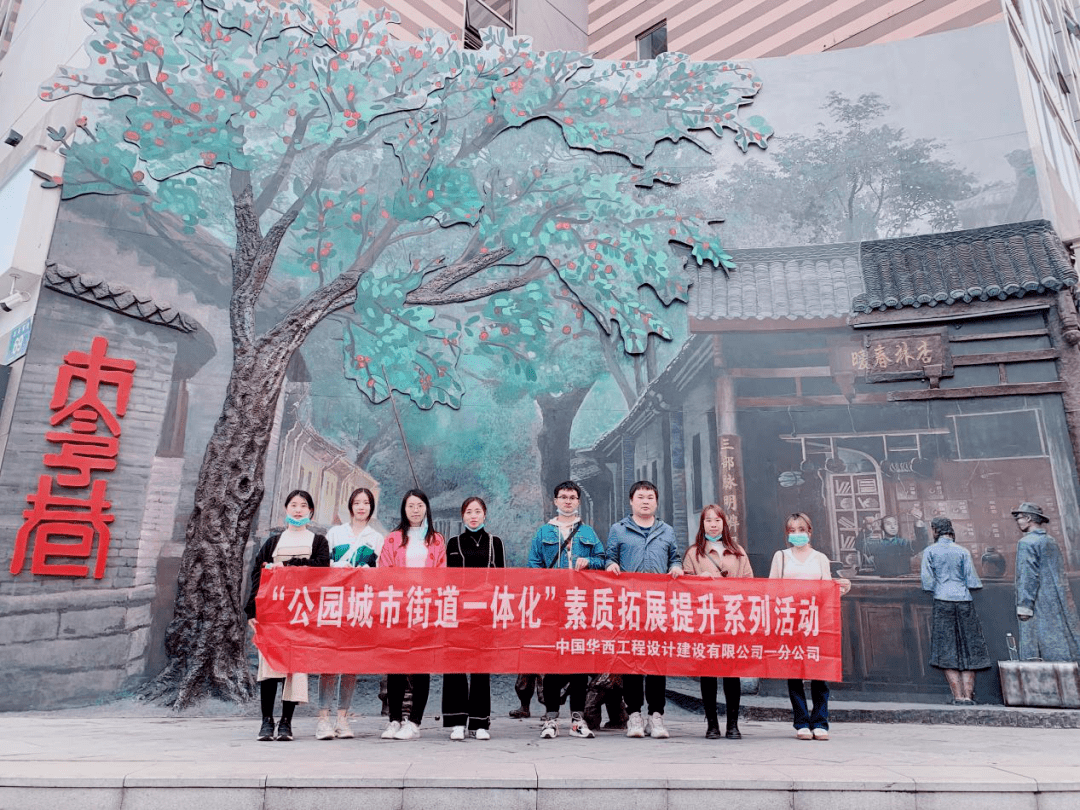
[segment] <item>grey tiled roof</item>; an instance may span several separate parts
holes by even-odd
[[[865,293],[856,297],[852,303],[852,312],[867,313],[876,310],[1020,297],[1028,294],[1059,290],[1077,285],[1077,274],[1071,265],[1067,251],[1048,221],[1038,220],[1028,222],[889,240],[862,242],[860,262],[865,280]]]
[[[727,275],[708,266],[702,268],[690,267],[693,279],[689,300],[689,314],[694,319],[807,319],[845,317],[850,314],[852,299],[864,292],[864,283],[859,264],[859,243],[841,243],[824,245],[734,250],[730,251],[737,268]]]
[[[149,295],[133,291],[119,284],[110,283],[98,278],[80,273],[74,269],[51,262],[45,268],[44,285],[53,290],[149,323],[162,325],[187,333],[195,332],[198,328],[196,321],[168,304],[156,301]]]

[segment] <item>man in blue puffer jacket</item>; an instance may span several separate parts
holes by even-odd
[[[642,573],[669,573],[674,579],[684,574],[673,528],[655,516],[658,506],[658,489],[650,481],[639,481],[632,485],[629,494],[631,514],[611,527],[607,543],[607,570],[617,574],[623,571]],[[629,715],[626,737],[642,738],[647,735],[658,740],[670,737],[664,725],[663,716],[666,700],[666,676],[629,674],[623,676],[624,697]],[[647,699],[650,725],[647,730],[641,716],[641,706]]]
[[[582,523],[579,516],[581,488],[573,481],[565,481],[554,488],[554,504],[558,513],[552,520],[538,529],[531,543],[527,567],[567,569],[578,571],[588,569],[603,569],[605,564],[604,547],[592,528]],[[557,737],[559,732],[558,719],[563,685],[569,680],[571,715],[570,736],[586,738],[595,737],[582,716],[585,707],[588,679],[588,674],[558,674],[543,676],[543,694],[546,711],[540,738],[549,739]]]

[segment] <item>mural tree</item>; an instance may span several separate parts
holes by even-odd
[[[630,407],[637,395],[618,361],[617,336],[605,335],[568,287],[560,285],[550,290],[533,281],[517,297],[504,294],[493,296],[463,320],[454,321],[453,335],[470,328],[484,332],[464,373],[493,389],[494,400],[507,408],[520,400],[535,403],[540,418],[537,445],[540,461],[537,477],[543,507],[549,506],[549,486],[570,476],[570,436],[575,417],[592,388],[602,376],[611,375]]]
[[[175,614],[165,637],[169,663],[145,692],[180,708],[205,695],[238,701],[252,694],[241,608],[243,554],[264,489],[263,476],[273,414],[288,360],[322,319],[351,306],[345,367],[362,393],[377,403],[397,389],[423,408],[458,404],[465,388],[456,360],[487,338],[470,327],[448,334],[433,321],[440,308],[505,294],[520,302],[537,290],[529,282],[551,279],[566,289],[605,332],[616,331],[626,352],[642,352],[649,334],[668,335],[662,308],[686,297],[679,244],[698,263],[727,268],[730,262],[706,220],[648,200],[652,183],[678,184],[679,177],[647,164],[659,142],[689,140],[703,147],[727,128],[739,148],[764,147],[771,131],[761,117],[739,117],[761,86],[750,70],[728,63],[697,63],[673,53],[650,62],[601,62],[573,52],[533,53],[527,40],[489,30],[479,51],[464,51],[446,34],[427,31],[413,44],[391,37],[392,11],[360,14],[343,2],[318,12],[313,4],[225,0],[98,0],[87,7],[89,67],[61,69],[40,92],[48,100],[76,94],[102,102],[76,132],[56,131],[67,159],[63,177],[45,178],[68,198],[92,193],[134,195],[181,219],[191,233],[210,231],[231,246],[233,363],[225,400],[200,469],[181,567]],[[260,296],[271,274],[304,275],[307,291],[282,318],[258,321]],[[651,306],[640,291],[647,284],[663,306]],[[518,329],[544,329],[524,313]]]
[[[739,200],[738,211],[728,220],[729,238],[735,232],[743,246],[775,244],[778,230],[790,232],[789,242],[817,243],[903,237],[926,229],[947,230],[961,226],[954,204],[975,194],[974,177],[943,155],[944,143],[932,138],[912,138],[905,130],[879,121],[890,108],[877,94],[865,94],[853,100],[833,91],[823,106],[832,120],[818,125],[813,135],[793,134],[777,140],[771,151],[772,161],[736,166],[719,184],[721,206]]]

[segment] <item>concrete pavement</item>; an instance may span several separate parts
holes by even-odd
[[[671,740],[630,740],[620,732],[599,732],[596,739],[539,740],[539,719],[511,720],[500,710],[492,726],[492,741],[452,742],[430,714],[439,704],[434,695],[418,742],[397,742],[378,739],[386,720],[376,715],[355,717],[356,740],[315,741],[311,707],[302,707],[293,726],[298,738],[293,743],[257,742],[258,718],[252,715],[180,715],[132,703],[55,713],[0,714],[0,809],[5,810],[218,810],[248,810],[364,808],[368,810],[571,810],[704,810],[731,801],[741,810],[773,809],[978,810],[1077,810],[1080,806],[1080,731],[1070,728],[1012,728],[924,724],[834,723],[830,742],[798,742],[788,722],[748,719],[741,722],[743,741],[706,741],[701,717],[672,705],[667,712]]]

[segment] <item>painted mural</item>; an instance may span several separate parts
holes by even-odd
[[[647,63],[598,63],[580,54],[531,52],[527,42],[494,29],[478,51],[464,51],[451,35],[428,31],[414,44],[393,39],[394,12],[357,14],[353,4],[254,4],[207,2],[164,4],[97,3],[87,6],[89,68],[62,68],[43,99],[77,95],[107,102],[54,135],[67,159],[63,178],[42,177],[93,211],[114,202],[167,241],[169,254],[221,254],[211,271],[226,285],[231,359],[222,412],[206,440],[181,558],[175,615],[165,634],[168,667],[150,691],[180,706],[206,694],[236,699],[251,694],[243,625],[238,620],[244,553],[260,505],[276,415],[291,362],[320,321],[335,321],[335,368],[296,368],[297,383],[309,382],[308,402],[287,402],[290,420],[308,415],[315,433],[346,425],[347,435],[327,437],[334,446],[378,441],[389,407],[370,420],[319,407],[325,373],[350,382],[352,399],[380,405],[399,392],[411,409],[458,408],[469,384],[493,389],[496,404],[510,412],[517,401],[552,402],[553,421],[573,419],[561,406],[588,388],[589,361],[577,362],[577,344],[607,342],[610,353],[643,354],[651,335],[670,340],[666,308],[688,296],[680,272],[685,257],[720,268],[730,263],[707,216],[648,199],[650,186],[679,184],[679,176],[648,161],[660,141],[705,143],[730,130],[737,148],[764,147],[771,130],[761,116],[741,114],[762,85],[749,69],[726,63],[693,63],[678,54]],[[450,489],[437,473],[476,460],[476,487],[485,482],[475,432],[424,423],[449,438],[430,442],[417,430],[411,444],[433,450],[409,462],[409,476],[436,494]],[[315,438],[284,460],[326,499],[338,499],[354,470],[311,469],[330,449]],[[566,427],[548,424],[535,429],[542,465],[569,463]],[[483,489],[503,502],[518,483],[506,479]],[[508,412],[507,427],[524,419]]]
[[[916,580],[931,518],[947,514],[980,562],[994,549],[1006,562],[984,614],[1000,647],[1011,618],[1012,500],[1038,500],[1061,525],[1070,570],[1077,562],[1069,536],[1078,531],[1073,453],[1059,391],[996,398],[992,408],[962,400],[864,404],[856,396],[926,380],[871,382],[853,359],[869,348],[845,321],[866,284],[859,270],[859,243],[1037,219],[1039,206],[1005,32],[993,25],[884,46],[738,65],[667,55],[650,62],[604,62],[579,54],[534,52],[527,41],[492,30],[476,52],[438,31],[401,41],[392,11],[357,15],[351,6],[210,1],[128,4],[104,0],[87,5],[89,68],[60,68],[42,97],[82,96],[82,117],[52,133],[68,156],[64,177],[41,177],[65,197],[50,253],[54,266],[27,357],[32,379],[48,381],[72,335],[88,347],[98,334],[137,365],[131,396],[147,421],[118,449],[110,558],[102,585],[128,602],[93,602],[92,583],[21,575],[0,582],[0,596],[39,598],[24,623],[83,599],[87,618],[68,638],[90,640],[128,664],[91,695],[61,668],[18,694],[23,704],[58,705],[133,688],[181,707],[206,695],[241,700],[254,692],[241,613],[245,553],[282,519],[280,503],[295,486],[313,492],[320,526],[344,522],[346,494],[359,485],[376,492],[380,526],[393,525],[402,493],[416,484],[430,494],[436,526],[456,534],[461,500],[481,493],[512,564],[523,564],[527,540],[550,512],[550,486],[571,476],[585,488],[583,515],[600,533],[625,514],[628,482],[645,477],[661,485],[661,513],[685,544],[704,503],[724,502],[761,577],[789,511],[811,513],[827,555],[865,587],[846,618],[845,678],[859,694],[935,699],[946,685],[905,643],[926,625],[929,606]],[[1044,351],[1052,339],[1043,315],[1005,313],[988,329],[1026,334],[1023,351]],[[800,269],[786,299],[748,294],[794,262]],[[1004,422],[1017,426],[1014,452],[993,454],[983,437]],[[7,464],[0,485],[21,503],[30,489],[30,473]],[[47,402],[20,395],[15,419],[37,427]],[[40,458],[45,430],[31,428],[14,449]],[[912,541],[907,560],[880,550],[894,536]],[[830,306],[812,286],[830,278]],[[978,55],[979,73],[955,70]]]

